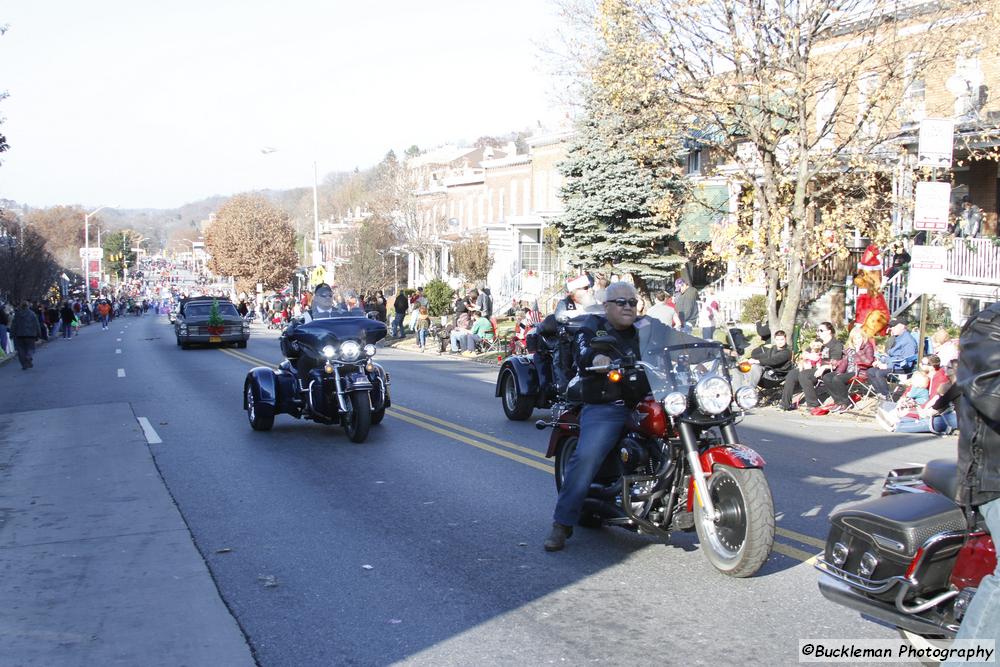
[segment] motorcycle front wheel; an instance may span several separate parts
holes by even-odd
[[[352,442],[359,443],[363,442],[367,437],[371,423],[371,407],[369,398],[366,392],[352,392],[350,399],[352,408],[351,413],[344,422],[344,428],[349,438]]]
[[[734,577],[750,577],[758,571],[770,555],[774,533],[774,514],[773,503],[766,477],[761,469],[740,469],[719,464],[707,480],[710,496],[718,515],[717,519],[707,516],[701,504],[695,498],[695,525],[701,547],[711,564],[722,573]]]

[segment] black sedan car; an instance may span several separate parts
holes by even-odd
[[[182,299],[174,321],[174,326],[177,345],[185,349],[194,344],[233,344],[244,349],[250,336],[250,322],[242,317],[235,306],[228,298],[208,297]],[[218,317],[214,323],[211,321],[213,306],[218,308]]]

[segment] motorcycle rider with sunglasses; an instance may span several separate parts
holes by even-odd
[[[586,372],[587,367],[608,365],[613,361],[609,356],[590,347],[590,341],[596,336],[611,336],[616,339],[615,348],[624,356],[631,354],[638,361],[640,357],[640,329],[647,329],[642,335],[690,338],[647,317],[637,321],[637,296],[632,284],[617,282],[607,286],[604,315],[592,314],[584,321],[576,337],[576,361],[584,406],[580,414],[579,441],[568,462],[565,477],[554,512],[551,532],[543,544],[546,551],[560,551],[573,532],[573,526],[578,522],[590,486],[608,453],[618,440],[629,411],[642,396],[631,396],[628,389],[608,381],[606,374]],[[649,334],[651,328],[656,334]]]

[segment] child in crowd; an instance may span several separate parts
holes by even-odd
[[[930,402],[929,388],[930,384],[930,377],[925,373],[919,371],[914,373],[907,382],[909,388],[896,404],[886,403],[876,411],[876,423],[889,432],[894,432],[901,419],[915,419],[920,417],[918,411]]]
[[[823,341],[817,339],[811,342],[808,349],[801,354],[799,365],[799,370],[805,370],[815,368],[819,365],[822,360]]]
[[[909,388],[897,404],[897,411],[901,413],[907,413],[914,410],[918,407],[924,405],[930,398],[929,391],[930,379],[927,374],[918,371],[914,373],[909,380]]]

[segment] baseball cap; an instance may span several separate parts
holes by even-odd
[[[890,328],[896,326],[900,324],[906,325],[908,324],[906,320],[902,318],[894,318],[889,321],[888,325]]]

